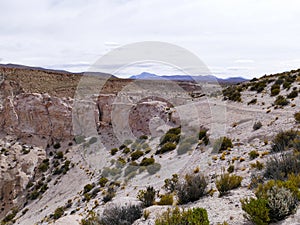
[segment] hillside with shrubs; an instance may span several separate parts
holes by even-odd
[[[224,86],[222,92],[206,95],[190,95],[193,106],[199,111],[197,115],[190,115],[188,122],[182,120],[179,124],[170,120],[157,127],[153,135],[147,133],[131,139],[123,139],[118,142],[113,139],[113,124],[108,123],[99,128],[98,133],[90,136],[77,135],[68,140],[54,141],[44,148],[38,149],[33,145],[20,143],[23,141],[10,136],[2,136],[0,146],[1,177],[7,171],[14,171],[20,175],[22,182],[17,183],[14,187],[24,186],[24,190],[20,187],[17,193],[9,194],[16,199],[2,204],[1,225],[18,224],[127,225],[131,224],[138,225],[246,225],[251,224],[260,225],[277,224],[283,225],[300,224],[300,99],[298,95],[300,90],[300,69],[278,74],[268,75],[238,84]],[[225,113],[220,120],[210,112],[212,105],[226,108]],[[164,108],[163,114],[171,117],[176,111],[180,112],[180,107],[169,106]],[[31,159],[34,166],[18,165],[22,161]],[[7,186],[2,186],[0,197],[10,199],[5,193]],[[5,208],[6,204],[10,204],[9,209]],[[97,151],[102,147],[105,151]],[[220,124],[225,126],[223,131]]]

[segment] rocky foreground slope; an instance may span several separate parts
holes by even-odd
[[[0,148],[0,197],[1,201],[0,216],[3,224],[83,224],[93,220],[95,225],[99,215],[101,221],[113,205],[140,204],[143,198],[137,196],[139,191],[151,186],[160,193],[154,196],[155,205],[149,204],[143,210],[143,214],[133,224],[155,224],[155,220],[171,205],[178,205],[185,208],[203,207],[207,210],[210,224],[217,224],[225,221],[229,224],[248,224],[240,199],[255,196],[255,184],[271,179],[265,175],[269,160],[280,153],[274,151],[275,136],[279,133],[290,129],[297,130],[299,126],[293,114],[300,111],[300,100],[298,96],[300,77],[299,71],[292,71],[287,73],[268,76],[230,87],[221,92],[217,87],[215,92],[209,93],[195,84],[186,84],[184,89],[174,88],[175,83],[132,83],[128,80],[119,80],[114,78],[106,83],[103,92],[91,96],[91,101],[78,101],[76,94],[81,75],[51,71],[1,67],[0,72],[5,75],[0,90],[1,99],[0,118],[1,135]],[[206,183],[202,196],[187,202],[181,201],[178,189],[173,192],[164,188],[166,179],[171,179],[173,174],[178,174],[179,182],[183,182],[186,174],[205,175]],[[241,183],[224,195],[217,184],[222,174],[228,172],[242,178]],[[288,213],[279,224],[300,224],[300,211],[296,207],[292,213]],[[297,141],[299,137],[296,133],[285,148],[286,152],[297,151]],[[232,143],[225,147],[216,145],[218,138],[225,136]],[[168,201],[163,202],[163,195],[169,197]],[[84,105],[78,107],[77,102]]]

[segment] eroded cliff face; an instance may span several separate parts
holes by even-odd
[[[70,139],[72,136],[72,122],[71,118],[72,108],[72,100],[68,98],[64,98],[52,97],[47,94],[39,94],[33,93],[31,94],[23,93],[18,95],[5,98],[3,102],[3,108],[0,113],[0,127],[5,133],[14,135],[24,140],[30,140],[36,142],[35,144],[44,146],[52,142]]]
[[[24,192],[29,181],[34,177],[35,173],[35,169],[39,164],[42,160],[46,158],[46,154],[45,150],[35,147],[30,147],[11,140],[0,140],[0,200],[0,218],[4,216],[8,211],[14,207],[17,207],[25,203],[26,199]]]

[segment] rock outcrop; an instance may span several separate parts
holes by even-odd
[[[1,201],[0,210],[0,218],[4,215],[13,207],[19,206],[20,204],[24,203],[25,199],[23,193],[29,181],[31,180],[35,173],[35,168],[40,164],[42,160],[46,158],[46,152],[42,149],[35,147],[26,146],[14,141],[0,140],[0,149],[1,147],[0,156],[0,197]]]
[[[4,100],[2,111],[0,113],[0,127],[5,133],[15,135],[19,138],[26,139],[36,142],[38,142],[33,144],[43,145],[48,144],[54,141],[58,141],[70,138],[72,137],[72,100],[68,98],[63,98],[51,97],[47,94],[28,94],[25,93],[14,96],[8,97]]]

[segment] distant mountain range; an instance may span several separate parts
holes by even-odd
[[[224,78],[226,79],[216,77],[212,75],[200,76],[177,75],[163,75],[161,76],[154,74],[146,72],[144,72],[138,75],[134,75],[129,78],[134,79],[153,80],[163,80],[167,79],[175,81],[180,81],[199,82],[212,82],[217,80],[218,82],[223,83],[238,83],[246,81],[248,81],[249,80],[242,77],[236,77]]]

